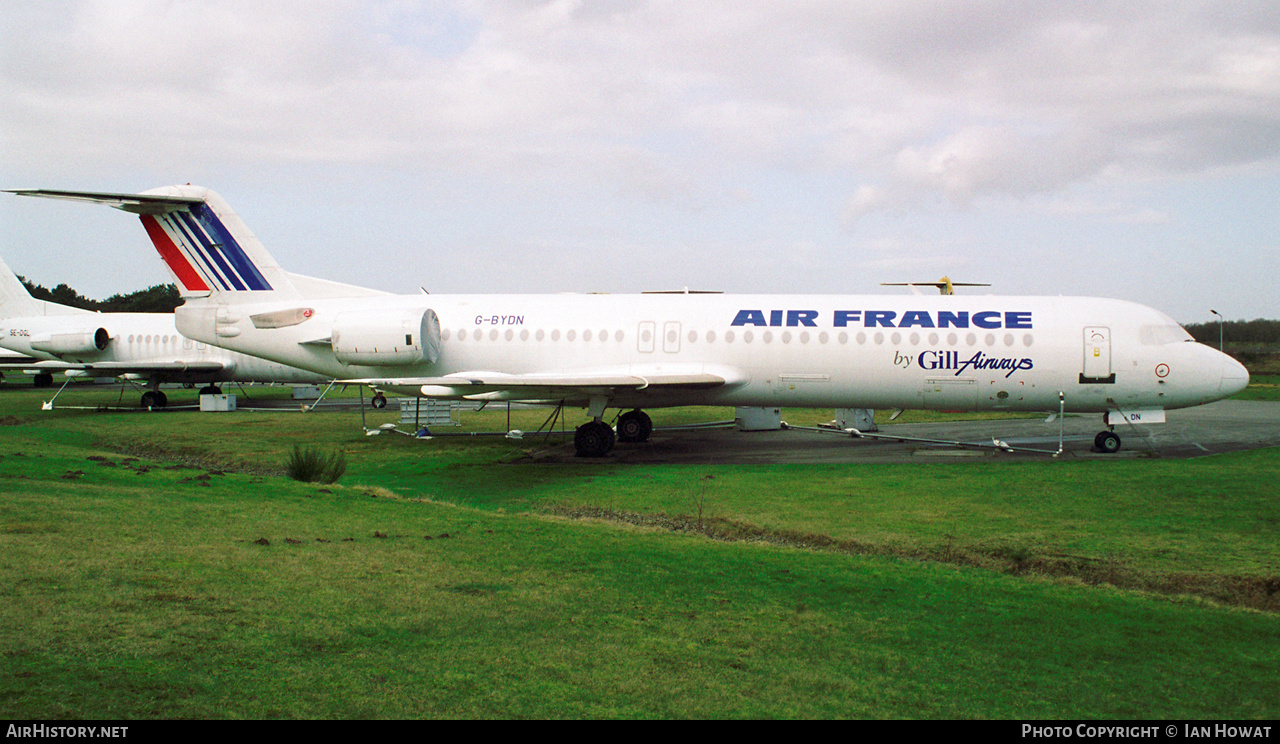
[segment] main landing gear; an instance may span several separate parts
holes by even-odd
[[[158,390],[149,390],[143,393],[141,397],[141,407],[151,409],[161,409],[167,407],[167,396],[162,391]]]
[[[578,427],[575,432],[574,441],[576,455],[580,457],[602,457],[612,450],[616,442],[635,443],[647,441],[653,429],[651,418],[641,410],[637,409],[623,414],[618,418],[616,431],[598,417]]]
[[[574,438],[574,444],[577,456],[582,457],[602,457],[611,451],[616,441],[616,437],[612,428],[602,421],[594,420],[577,427]]]
[[[651,418],[641,410],[637,409],[622,414],[618,419],[616,427],[618,441],[626,443],[637,443],[647,441],[652,431],[653,427]]]

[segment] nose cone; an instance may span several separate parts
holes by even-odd
[[[1235,395],[1247,387],[1249,380],[1249,373],[1243,365],[1231,357],[1225,355],[1220,385],[1220,393],[1224,398]]]

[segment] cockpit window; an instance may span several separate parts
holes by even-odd
[[[1144,325],[1140,327],[1139,334],[1140,343],[1144,345],[1161,345],[1195,340],[1187,331],[1177,324],[1164,324],[1162,325]]]

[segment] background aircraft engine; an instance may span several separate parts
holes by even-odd
[[[105,328],[100,328],[74,331],[64,331],[40,334],[32,338],[30,344],[32,349],[48,352],[54,354],[70,354],[99,352],[106,349],[110,341],[111,336]]]
[[[440,324],[436,313],[432,309],[379,310],[350,311],[341,313],[335,318],[331,336],[332,350],[339,361],[348,365],[406,365],[437,362],[439,355],[441,339]]]

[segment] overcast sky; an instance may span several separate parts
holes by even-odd
[[[333,1],[0,0],[0,186],[135,191],[181,182],[206,186],[222,194],[286,269],[398,292],[629,292],[686,287],[734,292],[897,293],[878,282],[951,279],[993,284],[979,293],[1101,295],[1143,302],[1186,322],[1280,316],[1275,287],[1280,270],[1280,1],[1041,1],[851,0]],[[134,216],[107,208],[0,195],[0,256],[17,272],[48,286],[64,282],[97,299],[171,280]]]

